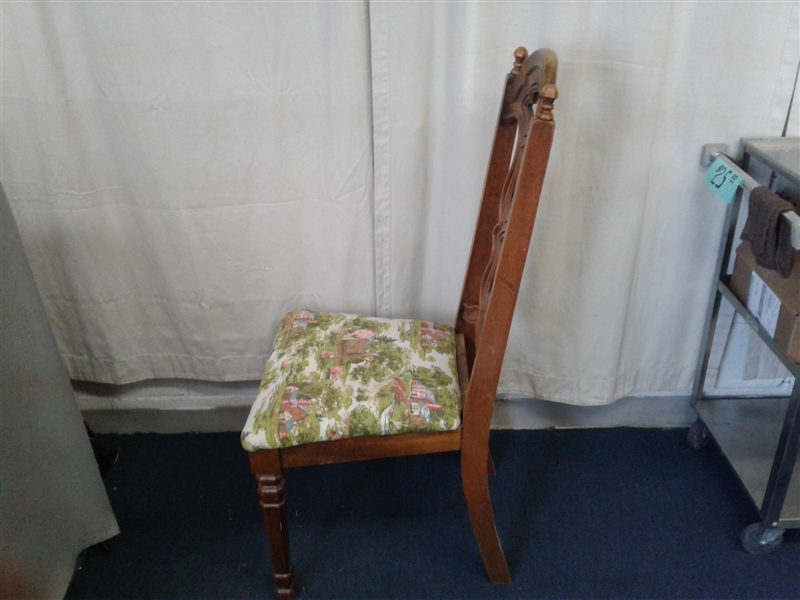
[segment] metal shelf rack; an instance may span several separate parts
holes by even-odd
[[[797,460],[800,443],[800,365],[794,364],[747,308],[730,292],[728,271],[742,196],[741,187],[728,209],[717,261],[717,276],[709,302],[703,339],[694,382],[691,403],[699,417],[689,432],[687,441],[693,448],[701,448],[713,438],[748,492],[762,520],[745,528],[740,537],[746,551],[756,554],[771,552],[780,547],[785,529],[800,528],[800,464]],[[705,397],[704,385],[722,297],[733,306],[795,379],[790,396],[773,398]],[[778,176],[789,185],[800,189],[800,138],[752,138],[742,140],[742,157],[739,164],[747,181],[755,182],[746,172],[752,169],[751,160],[760,162],[770,175],[769,187]]]

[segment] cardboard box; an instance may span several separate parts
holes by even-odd
[[[800,365],[800,252],[796,252],[793,270],[790,278],[784,278],[776,271],[763,268],[757,265],[749,243],[743,241],[736,251],[736,258],[733,275],[730,284],[731,291],[743,304],[748,305],[748,297],[751,292],[758,294],[759,306],[764,307],[760,320],[763,326],[772,317],[774,329],[774,341],[784,350],[791,361]],[[764,291],[761,283],[753,277],[754,273],[777,299],[774,312],[769,310],[770,293]]]

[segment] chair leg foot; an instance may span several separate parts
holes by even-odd
[[[511,584],[511,579],[495,524],[489,492],[485,457],[476,464],[462,453],[462,478],[466,501],[473,529],[483,561],[490,579],[494,584]]]
[[[285,481],[281,473],[258,473],[256,477],[258,484],[258,492],[264,516],[273,567],[273,578],[276,588],[276,597],[280,600],[291,600],[294,596],[294,576],[289,554],[288,524],[286,516],[286,490]]]
[[[275,591],[277,600],[293,600],[295,593],[294,585],[293,568],[290,567],[289,573],[284,575],[273,574],[273,580],[276,586]]]

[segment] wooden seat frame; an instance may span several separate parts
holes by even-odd
[[[286,510],[286,487],[282,470],[295,467],[460,450],[463,487],[474,535],[491,582],[508,583],[512,582],[496,528],[489,494],[488,475],[495,474],[488,443],[496,392],[517,296],[529,246],[554,133],[553,104],[556,97],[557,58],[553,51],[542,48],[529,56],[524,48],[516,49],[513,69],[506,78],[484,191],[456,323],[458,370],[464,403],[462,428],[453,431],[353,438],[250,452],[251,471],[255,474],[271,552],[277,598],[286,599],[294,597],[294,576],[290,559]]]

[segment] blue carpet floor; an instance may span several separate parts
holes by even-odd
[[[493,432],[491,446],[498,472],[491,484],[497,523],[513,579],[510,587],[489,584],[472,535],[460,485],[459,458],[456,453],[297,469],[287,472],[291,539],[299,599],[361,598],[700,599],[800,599],[800,530],[787,530],[782,548],[770,555],[747,555],[738,540],[742,529],[758,519],[748,496],[713,443],[698,452],[685,445],[686,430],[608,429],[596,430]],[[120,460],[105,481],[122,533],[110,542],[111,556],[92,549],[68,591],[69,599],[228,599],[273,597],[267,546],[254,481],[236,433],[166,435],[102,436],[104,443],[120,450]]]

